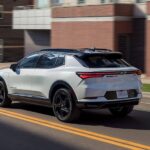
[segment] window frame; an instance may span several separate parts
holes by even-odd
[[[0,38],[0,43],[2,43],[1,46],[2,44],[2,49],[4,44],[4,39]]]
[[[107,4],[107,0],[100,0],[100,3],[103,4]]]
[[[0,39],[1,50],[2,52],[2,58],[1,56],[2,59],[0,61],[3,61],[4,55],[4,39]]]
[[[145,0],[136,0],[137,5],[138,4],[145,3],[147,1]]]
[[[86,4],[86,0],[77,0],[77,4],[79,5],[83,5]],[[82,1],[83,1],[83,2],[82,3]]]
[[[0,5],[0,12],[1,16],[0,14],[0,19],[3,19],[4,17],[4,12],[3,14],[4,8],[4,6],[2,5]]]
[[[117,3],[119,1],[117,0],[100,0],[100,4],[108,4]],[[103,2],[102,3],[102,1],[103,1]]]
[[[55,2],[55,0],[54,1],[52,0],[51,3],[52,6],[59,6],[63,4],[65,2],[62,0],[57,0],[57,2]]]

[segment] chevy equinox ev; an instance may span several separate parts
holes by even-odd
[[[77,120],[79,118],[81,110],[86,109],[108,108],[113,115],[122,117],[128,115],[133,109],[134,105],[138,104],[142,96],[141,91],[141,83],[140,79],[141,71],[127,63],[122,57],[121,53],[103,49],[90,49],[86,48],[81,50],[69,49],[47,49],[35,52],[27,56],[21,60],[17,63],[10,66],[10,68],[0,70],[0,107],[8,107],[12,101],[21,101],[29,103],[52,107],[55,115],[58,119],[65,122],[69,122]]]

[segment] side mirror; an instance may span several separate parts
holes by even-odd
[[[17,66],[17,64],[11,64],[10,69],[11,69],[15,72],[16,72]]]

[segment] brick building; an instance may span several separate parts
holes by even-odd
[[[15,61],[19,59],[23,56],[24,46],[24,32],[21,30],[12,30],[12,12],[14,8],[14,6],[21,5],[30,5],[32,4],[32,0],[18,0],[20,1],[12,0],[0,0],[0,62],[5,61]]]
[[[73,48],[90,47],[98,47],[110,49],[123,52],[125,59],[145,72],[145,52],[144,54],[145,46],[146,10],[146,3],[138,3],[136,4],[130,1],[120,1],[120,3],[97,4],[97,1],[88,1],[93,3],[92,4],[84,5],[82,4],[69,6],[57,7],[53,8],[52,15],[53,20],[52,23],[52,47],[66,47],[70,48],[75,47]]]
[[[147,13],[146,28],[146,50],[145,48],[146,56],[145,54],[146,57],[145,58],[146,62],[145,63],[146,73],[149,77],[150,75],[150,1],[147,1],[147,6],[146,4],[147,8]]]
[[[119,51],[123,52],[125,59],[131,63],[139,68],[148,75],[150,75],[150,63],[149,59],[150,55],[149,49],[150,45],[149,43],[150,37],[150,25],[149,21],[150,9],[150,2],[142,0],[33,0],[34,7],[32,9],[26,8],[22,10],[14,10],[13,23],[13,29],[21,29],[25,31],[25,54],[28,54],[29,52],[43,48],[51,47],[64,48],[76,48],[95,47],[111,49],[115,51]]]

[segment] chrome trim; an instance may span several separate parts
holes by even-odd
[[[37,99],[42,99],[47,100],[47,98],[40,96],[36,96],[25,94],[9,94],[9,96],[14,96],[23,97]]]

